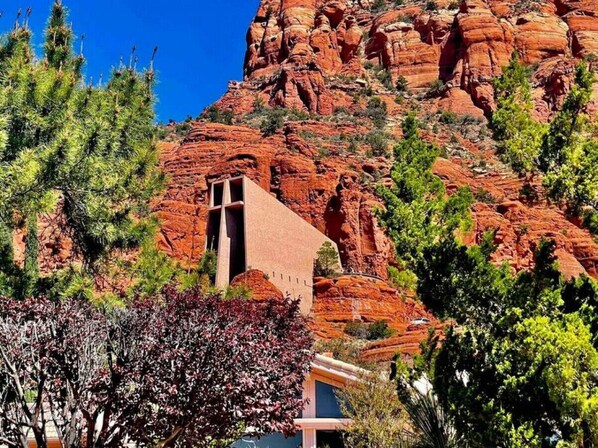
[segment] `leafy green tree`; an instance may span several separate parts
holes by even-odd
[[[540,167],[546,173],[544,181],[549,196],[559,202],[565,202],[577,214],[585,205],[598,210],[598,141],[591,135],[590,122],[586,108],[592,97],[593,87],[595,80],[594,72],[589,69],[586,63],[581,63],[576,70],[575,83],[564,103],[561,110],[552,121],[548,133],[544,136],[540,157]]]
[[[504,160],[512,166],[514,170],[521,174],[533,173],[537,168],[538,158],[543,137],[547,128],[533,119],[531,115],[533,108],[531,93],[531,85],[529,81],[530,70],[519,62],[518,53],[514,52],[508,66],[504,68],[502,75],[494,80],[494,86],[496,109],[492,116],[491,124]]]
[[[413,269],[416,262],[426,248],[445,236],[450,235],[459,230],[467,230],[471,224],[469,209],[473,201],[473,196],[468,188],[459,189],[453,196],[447,196],[442,180],[432,173],[432,167],[439,153],[438,147],[421,140],[418,131],[418,123],[414,114],[410,114],[403,123],[403,140],[394,148],[395,160],[391,173],[393,184],[391,188],[379,187],[377,191],[384,203],[386,209],[379,211],[378,218],[395,243],[397,255]]]
[[[487,259],[488,249],[460,249],[452,242],[444,242],[443,258],[427,265],[430,269],[441,270],[428,278],[439,280],[440,284],[433,288],[427,279],[427,295],[440,294],[447,304],[434,304],[442,312],[447,309],[461,326],[457,329],[450,329],[434,361],[433,375],[436,390],[446,409],[450,409],[459,433],[467,435],[468,443],[473,447],[496,446],[531,447],[570,446],[585,446],[583,440],[596,444],[598,409],[595,404],[598,397],[598,379],[594,376],[598,354],[595,345],[595,319],[596,287],[591,279],[583,279],[564,282],[555,261],[553,243],[545,241],[537,247],[535,269],[512,278],[506,268],[494,267]]]
[[[72,51],[73,33],[67,22],[67,14],[61,2],[57,0],[53,5],[47,29],[42,58],[35,56],[31,41],[31,32],[26,25],[16,27],[0,41],[0,225],[11,230],[23,226],[28,229],[26,272],[16,274],[15,281],[19,286],[2,292],[14,295],[32,293],[32,283],[36,283],[36,224],[41,214],[62,215],[65,224],[61,230],[73,241],[74,256],[81,259],[85,273],[97,273],[104,261],[118,250],[127,250],[138,246],[150,233],[151,227],[148,223],[149,201],[161,187],[163,179],[157,168],[156,129],[154,123],[153,70],[140,73],[132,67],[118,67],[104,86],[86,85],[81,73],[84,57]],[[14,263],[6,262],[0,269],[6,277],[14,267]]]

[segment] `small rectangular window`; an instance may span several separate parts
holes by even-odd
[[[223,199],[223,183],[217,183],[219,184],[214,184],[212,190],[213,195],[212,200],[212,205],[213,207],[220,206],[222,205]]]
[[[229,183],[230,189],[230,194],[231,198],[230,198],[232,203],[236,202],[240,202],[244,200],[243,185],[243,180],[241,179],[235,179]]]

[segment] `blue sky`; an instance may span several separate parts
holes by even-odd
[[[113,66],[117,65],[122,56],[128,62],[132,45],[136,45],[140,66],[146,66],[156,45],[160,48],[155,62],[159,80],[157,91],[159,101],[157,108],[159,120],[166,121],[171,118],[182,121],[187,115],[196,116],[207,106],[219,98],[226,90],[228,80],[241,80],[247,29],[257,9],[259,0],[62,0],[70,12],[70,19],[77,35],[85,34],[85,55],[87,59],[86,74],[97,80],[101,73],[107,74]],[[43,38],[43,31],[53,0],[1,0],[0,7],[4,14],[0,21],[0,29],[4,32],[13,24],[18,8],[33,7],[30,23],[35,33],[35,43],[40,45]]]

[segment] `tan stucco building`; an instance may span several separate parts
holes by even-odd
[[[216,280],[216,287],[225,288],[236,275],[255,268],[265,273],[273,284],[277,286],[285,295],[301,299],[301,309],[304,314],[310,313],[313,300],[313,269],[318,250],[326,242],[330,242],[336,248],[335,243],[248,178],[243,176],[235,178],[218,181],[211,184],[210,193],[210,205],[206,244],[208,249],[216,251],[218,255],[218,266]]]
[[[272,434],[259,439],[243,438],[233,444],[231,448],[320,448],[324,447],[333,448],[344,448],[341,432],[351,426],[352,420],[345,418],[342,413],[337,392],[349,384],[361,380],[368,373],[359,367],[321,355],[316,355],[311,365],[310,373],[304,381],[303,394],[306,404],[300,417],[294,420],[297,431],[295,437],[286,438],[281,434]]]

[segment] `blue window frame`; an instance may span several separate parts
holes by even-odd
[[[339,401],[336,393],[338,389],[335,387],[328,384],[316,381],[316,418],[342,418],[343,416],[340,407]]]

